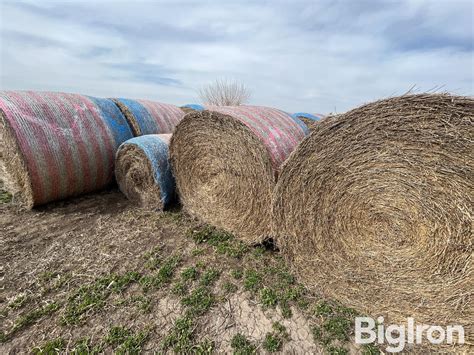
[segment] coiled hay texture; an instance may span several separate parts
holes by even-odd
[[[412,317],[427,324],[461,324],[473,331],[474,314],[473,219],[474,175],[474,99],[444,94],[418,94],[387,99],[366,105],[318,124],[315,129],[298,147],[284,165],[274,194],[273,211],[277,243],[301,279],[306,285],[361,311],[372,315],[385,314],[395,321]]]
[[[26,208],[100,189],[109,184],[113,178],[115,152],[122,142],[132,137],[132,133],[124,117],[111,100],[95,98],[75,94],[23,91],[0,91],[0,158],[0,180],[3,180],[8,191],[13,194],[16,203]]]
[[[280,165],[305,135],[304,131],[288,114],[276,109],[252,106],[238,106],[234,107],[211,107],[206,111],[188,113],[177,127],[171,140],[170,149],[171,160],[181,201],[186,210],[201,220],[234,233],[247,243],[256,243],[267,237],[270,231],[270,217],[271,197]]]
[[[175,127],[181,120],[186,113],[178,107],[174,105],[145,100],[136,100],[121,98],[113,99],[124,115],[132,128],[135,137],[148,134],[165,134],[172,133]]]
[[[146,135],[133,138],[123,143],[118,150],[116,157],[115,174],[120,190],[126,195],[129,200],[142,207],[154,210],[161,210],[173,200],[175,196],[175,183],[172,174],[169,161],[169,150],[168,148],[171,134],[163,134],[161,135]]]

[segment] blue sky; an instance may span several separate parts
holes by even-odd
[[[371,0],[253,1],[97,1],[51,0],[21,1],[0,0],[0,89],[29,89],[74,92],[105,97],[147,98],[180,105],[199,101],[196,89],[218,78],[236,79],[246,84],[252,92],[251,103],[277,107],[291,112],[300,111],[321,113],[342,112],[367,102],[405,92],[415,85],[420,92],[436,88],[464,95],[474,95],[474,45],[473,2],[468,0],[427,0],[393,1]]]

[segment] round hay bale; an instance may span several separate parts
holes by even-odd
[[[161,210],[169,204],[175,197],[175,184],[171,169],[169,162],[169,152],[168,148],[171,134],[162,134],[160,135],[146,135],[133,138],[123,143],[119,148],[116,155],[115,174],[120,190],[124,193],[126,197],[134,203],[144,208]]]
[[[134,136],[139,136],[149,134],[165,134],[172,133],[175,127],[181,120],[184,116],[185,112],[178,107],[174,105],[145,100],[136,100],[121,98],[115,98],[113,100],[126,118],[133,130]]]
[[[293,118],[301,120],[309,129],[310,130],[312,130],[314,124],[319,121],[325,118],[327,116],[320,114],[312,114],[304,112],[299,112],[292,114]]]
[[[0,91],[0,180],[4,181],[7,191],[13,195],[13,202],[26,208],[104,188],[113,180],[113,171],[115,151],[122,142],[132,137],[132,133],[124,117],[111,100],[95,98],[75,94],[23,91]]]
[[[397,321],[411,317],[426,324],[461,324],[473,331],[474,311],[473,221],[474,171],[474,100],[470,98],[438,94],[421,94],[392,98],[369,104],[321,122],[299,146],[284,165],[273,198],[274,233],[278,244],[289,263],[305,285],[360,311],[373,315],[383,315]]]
[[[185,113],[187,113],[195,111],[201,111],[205,110],[205,107],[201,105],[197,104],[187,104],[180,107]]]
[[[234,107],[209,107],[209,110],[187,114],[177,127],[170,144],[170,155],[178,190],[182,204],[188,212],[206,222],[234,233],[247,243],[257,243],[269,236],[271,197],[280,165],[304,136],[305,132],[288,114],[276,109],[253,106],[238,106]]]

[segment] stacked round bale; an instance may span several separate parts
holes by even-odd
[[[298,147],[285,164],[275,190],[273,203],[274,229],[278,244],[292,267],[306,285],[361,311],[373,315],[383,314],[394,320],[405,320],[407,316],[428,324],[462,324],[472,333],[474,321],[474,245],[473,226],[474,168],[474,99],[443,94],[421,94],[391,98],[366,105],[318,124],[313,131]]]
[[[180,107],[185,113],[187,113],[195,111],[201,111],[205,110],[205,107],[199,104],[187,104]]]
[[[4,183],[7,190],[13,194],[15,202],[26,208],[104,188],[113,180],[114,160],[115,152],[121,143],[133,136],[126,120],[111,100],[96,98],[74,94],[45,92],[19,91],[0,91],[0,178]]]
[[[171,134],[162,134],[158,135],[147,135],[133,138],[123,143],[117,152],[115,174],[120,190],[134,203],[144,208],[161,210],[174,200],[175,194],[175,182],[170,168],[168,148]]]
[[[173,105],[144,100],[113,99],[124,114],[134,131],[135,136],[139,136],[125,142],[120,146],[116,156],[116,178],[120,189],[129,200],[144,208],[161,210],[175,198],[175,185],[169,164],[168,144],[172,133],[176,125],[184,117],[185,112]]]
[[[250,106],[237,106],[235,107],[208,107],[206,111],[188,113],[176,128],[171,140],[170,151],[172,166],[181,201],[185,209],[193,215],[206,222],[234,233],[244,241],[250,243],[260,242],[270,234],[271,198],[278,174],[279,167],[305,135],[305,130],[288,114],[273,108]]]
[[[184,112],[177,106],[148,100],[137,100],[121,98],[113,99],[124,115],[132,128],[135,137],[147,134],[165,134],[172,133],[174,128],[184,116]]]
[[[327,116],[320,114],[314,114],[303,112],[299,112],[292,114],[293,119],[298,119],[302,121],[311,131],[315,123],[325,118]]]

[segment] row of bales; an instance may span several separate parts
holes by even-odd
[[[143,100],[102,99],[72,94],[25,92],[0,92],[0,178],[19,204],[27,208],[103,188],[116,180],[121,191],[135,204],[154,209],[163,209],[178,196],[185,210],[198,219],[233,233],[247,244],[256,244],[272,238],[300,280],[309,288],[368,315],[383,315],[393,323],[411,317],[420,323],[441,325],[460,324],[471,337],[474,330],[474,239],[473,235],[474,159],[474,98],[444,94],[411,94],[370,103],[342,114],[325,117],[301,113],[292,115],[273,108],[254,106],[225,107],[192,105],[181,107]]]

